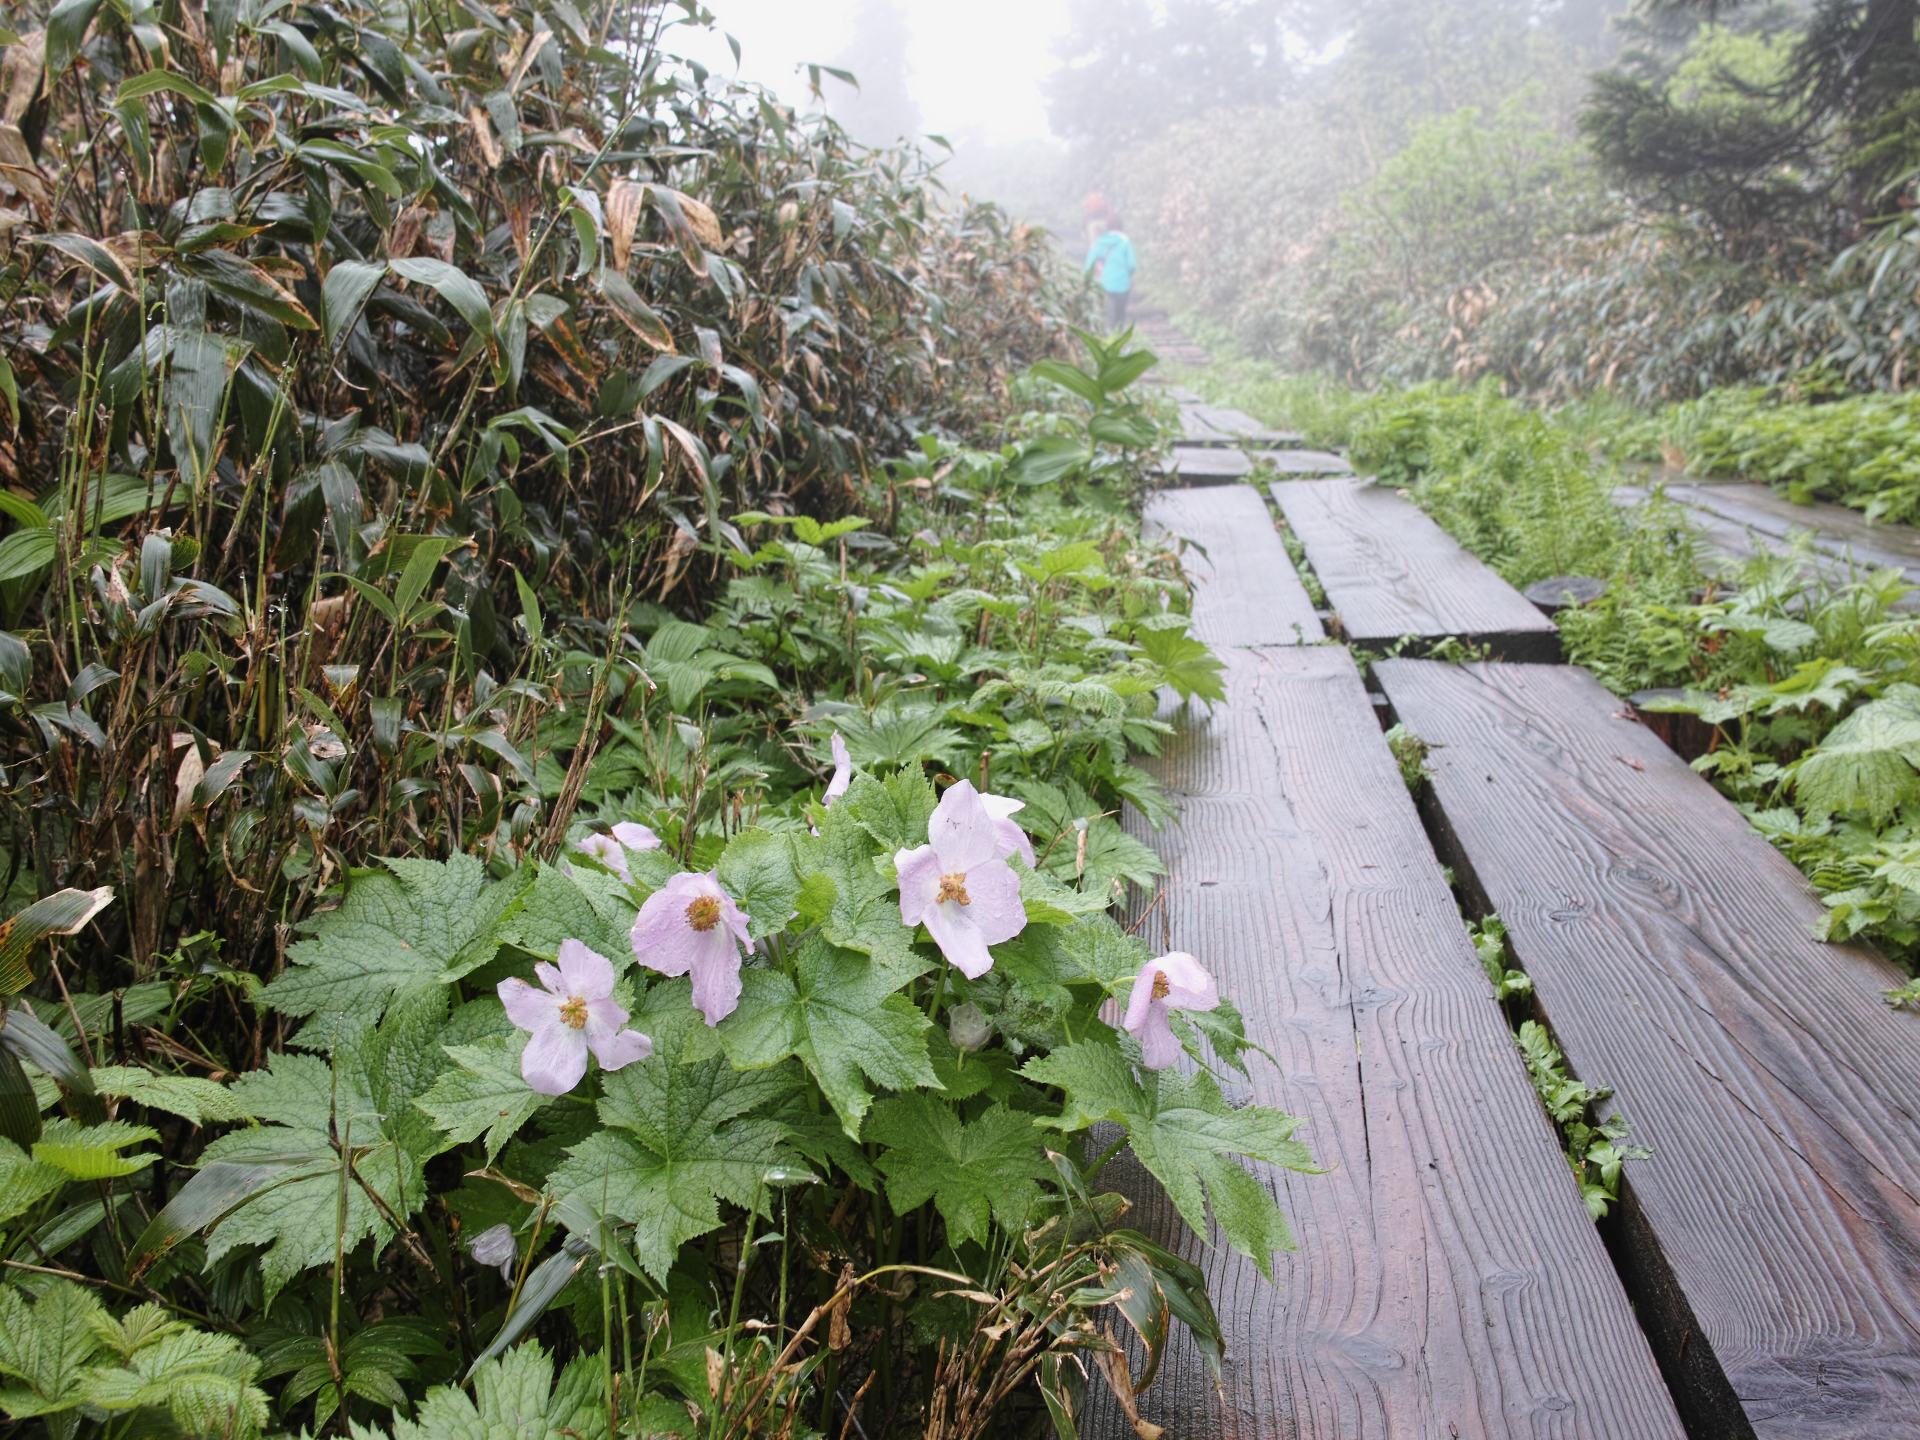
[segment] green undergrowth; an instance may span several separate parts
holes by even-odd
[[[1191,632],[1175,556],[1142,540],[1135,514],[1154,426],[1128,389],[1152,358],[1086,339],[1080,363],[1042,362],[1016,382],[1003,445],[931,437],[854,489],[846,518],[738,511],[696,556],[715,571],[712,607],[695,617],[629,596],[604,628],[580,627],[528,586],[516,622],[539,679],[481,683],[497,711],[531,710],[499,766],[463,770],[485,844],[434,844],[328,875],[287,925],[284,958],[265,975],[225,964],[207,937],[162,932],[162,959],[145,968],[73,936],[133,897],[67,888],[13,915],[0,960],[0,1406],[20,1430],[64,1439],[352,1434],[362,1440],[445,1440],[491,1433],[682,1437],[1013,1433],[1083,1409],[1089,1373],[1133,1404],[1176,1322],[1216,1367],[1223,1348],[1201,1270],[1129,1228],[1101,1173],[1120,1148],[1161,1182],[1186,1223],[1271,1269],[1290,1232],[1242,1157],[1310,1169],[1290,1116],[1228,1102],[1221,1083],[1258,1054],[1228,996],[1208,1008],[1176,987],[1159,1022],[1198,1066],[1170,1067],[1118,1022],[1152,952],[1116,921],[1115,906],[1159,877],[1160,861],[1117,822],[1122,804],[1158,820],[1169,802],[1138,764],[1168,733],[1157,698],[1221,699],[1221,664]],[[912,857],[929,852],[963,907],[1013,887],[982,970],[905,912]],[[357,813],[344,723],[308,734],[316,817]],[[974,788],[996,799],[995,858],[952,848]],[[594,1049],[557,1082],[550,1049],[583,1032]],[[189,814],[261,798],[181,787]],[[503,1006],[510,994],[552,999],[554,1019],[529,1022]],[[1147,1347],[1137,1375],[1109,1337],[1130,1331]],[[406,575],[367,588],[398,611]]]
[[[1650,451],[1681,462],[1692,474],[1744,477],[1767,482],[1797,501],[1830,500],[1860,509],[1871,519],[1910,522],[1920,517],[1920,393],[1871,393],[1825,398],[1812,383],[1792,387],[1723,389],[1662,412],[1653,423],[1628,432],[1623,439],[1644,454]]]
[[[1519,1018],[1514,1027],[1515,1039],[1538,1097],[1562,1137],[1568,1163],[1590,1217],[1602,1220],[1619,1200],[1619,1188],[1624,1162],[1648,1158],[1651,1152],[1630,1142],[1631,1125],[1618,1111],[1601,1117],[1599,1110],[1612,1096],[1612,1090],[1575,1079],[1546,1027],[1533,1018]],[[1505,924],[1495,915],[1467,921],[1467,931],[1499,1002],[1510,1018],[1516,1018],[1530,1000],[1534,989],[1528,975],[1512,966]]]
[[[1762,556],[1730,569],[1713,569],[1681,511],[1658,495],[1629,508],[1615,506],[1610,495],[1621,478],[1601,450],[1630,455],[1655,449],[1667,415],[1631,421],[1610,399],[1592,402],[1564,420],[1503,397],[1494,388],[1433,384],[1368,395],[1350,394],[1305,413],[1336,416],[1308,438],[1347,446],[1357,468],[1403,488],[1463,544],[1517,587],[1557,574],[1585,574],[1608,582],[1600,600],[1556,616],[1567,655],[1621,696],[1659,689],[1647,707],[1695,718],[1706,738],[1690,758],[1814,882],[1826,907],[1823,938],[1869,940],[1911,967],[1920,956],[1920,615],[1901,605],[1910,588],[1899,572],[1864,572],[1847,580],[1826,579],[1804,554]],[[1274,378],[1236,391],[1270,425],[1290,420],[1285,410],[1260,406],[1325,389],[1323,382]],[[1836,402],[1882,418],[1891,428],[1909,402],[1897,397]],[[1879,437],[1882,458],[1908,443],[1896,427]],[[1899,1003],[1920,1003],[1920,982],[1893,992]]]

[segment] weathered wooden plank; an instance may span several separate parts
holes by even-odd
[[[1452,636],[1491,646],[1495,654],[1516,659],[1558,659],[1558,634],[1551,621],[1506,582],[1461,547],[1418,508],[1387,487],[1361,481],[1278,482],[1271,487],[1289,525],[1306,548],[1307,557],[1348,639],[1365,645],[1389,644],[1407,635],[1432,640]]]
[[[1902,568],[1913,583],[1920,587],[1920,561],[1905,560],[1898,549],[1861,552],[1843,537],[1797,530],[1790,524],[1769,522],[1765,528],[1738,522],[1724,513],[1736,507],[1699,504],[1670,490],[1669,496],[1698,537],[1706,564],[1722,572],[1730,572],[1758,553],[1793,557],[1804,575],[1838,586],[1859,578],[1868,570],[1878,567]],[[1652,492],[1642,486],[1618,486],[1611,494],[1616,505],[1631,509],[1645,502]],[[1745,490],[1745,483],[1727,481],[1688,487],[1689,491],[1707,498],[1722,490]],[[1909,543],[1910,527],[1874,526],[1899,547]],[[1920,590],[1897,601],[1894,608],[1904,611],[1920,610]],[[1794,543],[1801,533],[1812,533],[1812,543],[1804,546]],[[1776,497],[1781,505],[1792,504],[1783,497]],[[1826,519],[1824,512],[1814,518],[1816,522]]]
[[[1342,457],[1328,452],[1282,449],[1248,451],[1220,446],[1176,444],[1170,460],[1161,467],[1161,474],[1177,477],[1184,484],[1222,483],[1249,478],[1261,469],[1288,475],[1352,477],[1350,464]]]
[[[1247,457],[1236,449],[1179,444],[1174,448],[1171,458],[1161,466],[1160,473],[1186,485],[1218,485],[1243,481],[1252,475],[1253,467]]]
[[[1179,442],[1182,447],[1209,447],[1230,446],[1236,443],[1233,434],[1215,426],[1206,418],[1204,406],[1196,403],[1184,403],[1178,406],[1178,418],[1181,432]]]
[[[1902,977],[1886,960],[1861,948],[1822,946],[1810,934],[1823,909],[1797,869],[1585,672],[1572,668],[1389,661],[1376,671],[1399,720],[1433,745],[1434,792],[1452,862],[1501,916],[1557,1038],[1580,1077],[1610,1086],[1651,1159],[1628,1166],[1619,1258],[1695,1436],[1829,1437],[1920,1436],[1920,1018],[1891,1011],[1880,997]]]
[[[1799,505],[1767,486],[1750,483],[1668,485],[1667,494],[1676,501],[1787,544],[1806,534],[1816,547],[1841,560],[1849,559],[1862,568],[1896,568],[1920,576],[1920,536],[1904,525],[1872,525],[1859,511],[1829,503]]]
[[[1324,640],[1325,632],[1280,539],[1266,503],[1257,491],[1243,485],[1191,490],[1165,490],[1153,495],[1145,508],[1145,526],[1148,534],[1172,536],[1190,542],[1180,560],[1193,590],[1194,632],[1210,645],[1303,644]]]
[[[1216,428],[1260,444],[1298,443],[1302,438],[1298,433],[1275,431],[1243,412],[1230,407],[1208,406],[1202,410],[1203,416]]]
[[[1303,443],[1303,437],[1296,433],[1271,430],[1241,412],[1197,403],[1181,403],[1177,409],[1181,432],[1178,443],[1182,447],[1237,449],[1252,446],[1257,454],[1261,447],[1280,448],[1297,447]]]
[[[1299,1240],[1271,1286],[1233,1252],[1193,1242],[1149,1177],[1120,1167],[1106,1173],[1136,1199],[1133,1221],[1204,1267],[1231,1347],[1223,1392],[1216,1395],[1196,1351],[1176,1345],[1143,1404],[1170,1435],[1225,1440],[1560,1436],[1572,1440],[1677,1437],[1681,1431],[1649,1350],[1529,1084],[1349,654],[1338,647],[1229,651],[1226,706],[1167,712],[1178,731],[1151,767],[1183,805],[1179,821],[1151,838],[1170,865],[1164,892],[1144,913],[1143,932],[1156,948],[1189,950],[1211,967],[1278,1064],[1254,1063],[1251,1098],[1305,1117],[1302,1134],[1327,1174],[1267,1174]],[[1127,1429],[1106,1402],[1088,1433],[1116,1437]]]

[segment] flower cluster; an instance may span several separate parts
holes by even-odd
[[[901,923],[926,930],[945,959],[971,981],[993,969],[992,947],[1016,938],[1028,923],[1013,856],[1034,867],[1033,843],[1014,819],[1023,802],[982,792],[963,779],[946,789],[928,822],[928,843],[894,854]],[[565,1093],[584,1077],[589,1051],[609,1071],[651,1054],[649,1038],[625,1027],[629,1013],[612,1001],[613,964],[575,939],[562,942],[556,965],[535,965],[540,988],[512,978],[498,988],[510,1020],[530,1033],[521,1069],[531,1088],[545,1095]],[[743,961],[756,950],[745,912],[719,882],[717,871],[677,873],[643,902],[631,927],[630,942],[636,962],[664,976],[691,976],[693,1003],[709,1027],[718,1026],[740,1003]],[[1192,955],[1173,952],[1145,963],[1135,979],[1117,1026],[1137,1039],[1146,1068],[1161,1069],[1177,1061],[1182,1047],[1171,1026],[1171,1011],[1210,1011],[1220,1002],[1217,983]],[[643,826],[624,823],[579,845],[618,873],[628,877],[625,853],[658,848],[659,838]],[[967,1003],[954,1011],[956,1048],[973,1049],[984,1043],[990,1028],[978,1008]],[[845,743],[836,732],[832,744],[836,768],[822,800],[828,806],[845,795],[852,779]]]

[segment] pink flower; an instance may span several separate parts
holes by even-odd
[[[669,977],[692,973],[693,1001],[711,1028],[736,1008],[741,992],[742,950],[752,952],[747,917],[719,886],[715,872],[677,874],[642,904],[629,937],[638,962]]]
[[[1141,1043],[1143,1065],[1156,1070],[1176,1062],[1183,1050],[1170,1026],[1171,1010],[1209,1011],[1220,1002],[1217,983],[1192,955],[1174,952],[1145,963],[1135,980],[1121,1027]]]
[[[989,946],[1015,938],[1026,926],[1018,878],[1003,856],[1012,853],[983,800],[970,781],[960,781],[946,791],[929,822],[929,845],[895,853],[902,921],[910,926],[924,923],[944,956],[970,979],[980,977],[993,967]]]
[[[835,731],[831,738],[831,750],[835,765],[834,772],[823,796],[823,808],[829,807],[846,793],[851,783],[852,769],[846,742],[839,732]]]
[[[613,826],[611,835],[595,833],[583,837],[577,844],[576,849],[592,856],[607,868],[629,882],[632,878],[625,857],[625,851],[646,851],[659,848],[661,843],[657,835],[646,826],[632,822],[620,822]]]
[[[514,977],[500,982],[497,992],[512,1023],[531,1034],[522,1056],[520,1069],[530,1088],[543,1095],[559,1095],[574,1089],[586,1072],[590,1049],[607,1071],[615,1070],[651,1054],[652,1044],[648,1036],[624,1027],[630,1014],[611,999],[615,976],[611,962],[576,939],[563,940],[555,964],[538,963],[534,966],[540,989]]]
[[[978,797],[993,821],[995,832],[1000,838],[1003,859],[1019,852],[1029,868],[1034,868],[1037,863],[1032,843],[1022,827],[1010,817],[1025,807],[1025,802],[1010,797],[987,793],[983,793]]]

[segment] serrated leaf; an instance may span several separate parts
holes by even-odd
[[[535,1341],[528,1341],[475,1369],[471,1396],[456,1386],[440,1386],[427,1393],[414,1420],[394,1418],[389,1429],[353,1427],[356,1440],[551,1440],[602,1433],[606,1427],[606,1405],[601,1390],[604,1363],[599,1355],[583,1354],[572,1360],[555,1383],[552,1357]]]
[[[882,854],[890,855],[899,849],[913,849],[928,842],[928,825],[937,803],[933,786],[921,770],[910,768],[895,771],[884,776],[864,775],[857,777],[840,803],[868,835]]]
[[[325,1061],[312,1055],[282,1054],[272,1057],[268,1069],[244,1074],[230,1089],[235,1099],[268,1124],[220,1137],[207,1148],[202,1163],[287,1169],[295,1178],[260,1185],[214,1221],[208,1239],[209,1266],[240,1245],[263,1246],[259,1266],[267,1303],[302,1269],[333,1262],[339,1189],[339,1159],[329,1139],[329,1116],[337,1112],[339,1131],[353,1154],[356,1173],[403,1220],[425,1199],[420,1161],[386,1135],[362,1066],[351,1052],[339,1064],[337,1078]],[[393,1231],[360,1184],[348,1184],[344,1241],[349,1250],[369,1237],[389,1238]]]
[[[750,934],[757,940],[784,930],[795,910],[801,884],[795,860],[795,848],[802,838],[756,830],[743,833],[730,841],[717,866],[718,883],[747,913]]]
[[[1227,700],[1227,668],[1204,642],[1178,630],[1145,630],[1136,631],[1133,641],[1160,672],[1160,678],[1184,701],[1198,698],[1211,704]]]
[[[528,1119],[549,1101],[531,1089],[520,1072],[520,1061],[528,1036],[518,1033],[483,1040],[476,1044],[445,1047],[445,1054],[455,1068],[446,1071],[416,1103],[456,1144],[466,1144],[484,1133],[488,1164]]]
[[[0,1226],[25,1213],[47,1196],[61,1189],[68,1182],[68,1176],[62,1171],[34,1160],[20,1147],[0,1137]]]
[[[94,1084],[101,1095],[125,1097],[140,1105],[182,1117],[195,1125],[232,1122],[246,1118],[247,1111],[233,1099],[224,1085],[203,1078],[160,1074],[138,1066],[105,1066],[92,1069]]]
[[[230,1437],[234,1440],[253,1440],[262,1434],[270,1418],[267,1397],[254,1383],[261,1363],[236,1337],[178,1328],[139,1348],[121,1367],[95,1366],[83,1378],[89,1403],[113,1413],[149,1409],[165,1411],[185,1435]]]
[[[87,1401],[83,1370],[100,1346],[90,1322],[103,1313],[100,1303],[82,1287],[65,1279],[50,1279],[32,1304],[19,1289],[0,1285],[0,1374],[15,1382],[0,1389],[0,1408],[16,1420],[73,1409]]]
[[[604,1077],[599,1116],[605,1128],[574,1147],[549,1182],[554,1193],[634,1225],[634,1253],[647,1272],[663,1282],[682,1243],[719,1227],[721,1199],[746,1208],[762,1197],[768,1173],[802,1168],[777,1121],[750,1113],[792,1093],[797,1075],[784,1068],[739,1074],[721,1057],[679,1064],[687,1039],[689,990],[683,981],[650,990],[644,1015],[633,1023],[655,1039],[655,1055]]]
[[[1151,1072],[1144,1084],[1134,1077],[1128,1058],[1111,1043],[1083,1040],[1028,1063],[1020,1073],[1041,1083],[1059,1085],[1066,1093],[1066,1106],[1055,1126],[1072,1132],[1104,1119],[1123,1125],[1134,1155],[1158,1180],[1195,1234],[1205,1238],[1209,1211],[1225,1239],[1272,1280],[1272,1253],[1292,1247],[1289,1230],[1266,1184],[1244,1169],[1235,1157],[1240,1156],[1304,1172],[1317,1171],[1305,1146],[1292,1139],[1299,1120],[1264,1106],[1229,1107],[1212,1077],[1204,1072],[1186,1076],[1170,1070]]]
[[[891,872],[891,856],[878,857],[870,839],[848,810],[838,804],[827,811],[821,826],[820,844],[813,854],[836,888],[834,900],[821,924],[821,933],[836,946],[866,955],[883,971],[895,978],[894,988],[931,968],[933,963],[914,949],[912,929],[901,922],[899,903]],[[888,874],[883,876],[875,867],[876,858],[886,861]]]
[[[490,959],[498,944],[501,912],[535,880],[531,872],[488,888],[479,860],[457,854],[445,863],[415,859],[389,861],[385,870],[355,871],[339,905],[304,922],[305,937],[289,948],[289,968],[264,988],[265,999],[286,1015],[310,1019],[300,1032],[299,1043],[314,1048],[349,1043],[366,1032],[401,994],[434,988]]]
[[[992,1221],[1008,1232],[1022,1230],[1041,1196],[1039,1183],[1051,1174],[1032,1116],[993,1104],[972,1121],[963,1121],[946,1102],[924,1093],[878,1102],[868,1125],[868,1139],[886,1147],[875,1163],[886,1179],[888,1199],[897,1213],[908,1213],[932,1198],[954,1242],[987,1242]]]
[[[56,1168],[76,1180],[91,1181],[114,1179],[139,1172],[159,1158],[156,1152],[123,1154],[128,1147],[159,1139],[157,1131],[118,1120],[87,1126],[61,1116],[46,1121],[40,1139],[33,1144],[32,1153],[35,1163]]]
[[[1795,792],[1803,809],[1814,814],[1861,814],[1878,826],[1903,803],[1920,795],[1920,687],[1898,683],[1845,718],[1793,770]]]
[[[837,947],[816,936],[805,942],[795,960],[793,978],[769,969],[747,971],[739,1009],[720,1027],[720,1040],[736,1066],[761,1069],[796,1056],[814,1076],[850,1139],[860,1139],[862,1120],[873,1098],[867,1083],[896,1090],[939,1085],[928,1058],[927,1037],[931,1022],[897,990],[902,981],[863,956]]]

